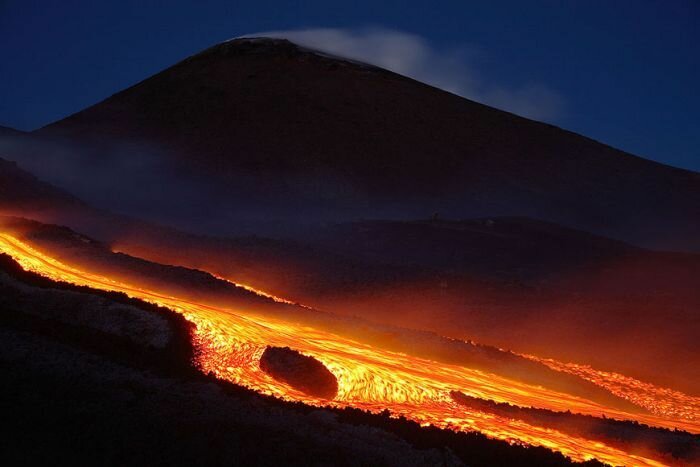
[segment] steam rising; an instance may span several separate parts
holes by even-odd
[[[555,91],[540,83],[528,83],[515,87],[486,83],[476,70],[475,58],[481,54],[474,46],[448,50],[438,50],[422,37],[414,34],[385,28],[355,29],[313,28],[307,29],[263,32],[249,35],[255,36],[287,39],[301,46],[376,65],[470,99],[529,118],[551,122],[556,122],[561,116],[565,107],[563,98]]]

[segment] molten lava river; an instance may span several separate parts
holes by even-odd
[[[79,266],[65,264],[10,235],[0,233],[0,250],[14,258],[23,268],[51,279],[108,291],[115,291],[174,310],[195,324],[196,365],[204,372],[211,372],[218,377],[282,399],[301,401],[311,405],[331,405],[379,411],[387,409],[395,416],[402,415],[419,423],[453,430],[478,431],[491,437],[512,442],[547,447],[579,461],[595,459],[614,465],[665,465],[663,461],[631,454],[597,441],[576,437],[557,431],[471,409],[453,402],[450,391],[456,390],[472,396],[523,406],[634,420],[654,426],[684,429],[696,433],[700,432],[700,423],[696,417],[700,410],[700,399],[653,386],[630,378],[616,378],[612,384],[630,400],[646,408],[653,414],[631,414],[578,397],[461,366],[442,363],[382,349],[317,329],[276,319],[254,316],[243,311],[207,306],[152,290],[146,290],[122,278],[118,280],[93,273]],[[259,358],[267,345],[291,347],[322,362],[338,379],[338,395],[332,402],[311,397],[270,377],[259,368]],[[605,373],[548,360],[543,362],[559,370],[574,373],[605,387]]]

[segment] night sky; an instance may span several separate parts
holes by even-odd
[[[280,2],[248,1],[165,2],[137,1],[0,1],[0,124],[29,131],[86,107],[210,45],[237,36],[259,32],[330,28],[339,38],[354,38],[359,45],[405,36],[422,44],[429,55],[420,59],[423,69],[439,64],[440,72],[454,80],[463,74],[461,85],[474,90],[462,94],[517,112],[541,98],[548,102],[545,111],[528,115],[577,132],[638,155],[680,167],[700,170],[700,91],[700,1],[504,1],[472,2],[364,1],[346,2],[296,1]],[[370,34],[373,42],[363,41]]]

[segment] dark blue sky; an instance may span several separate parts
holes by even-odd
[[[370,27],[386,28],[422,37],[436,51],[470,50],[469,69],[477,73],[483,86],[496,82],[499,89],[519,89],[530,84],[542,85],[562,99],[561,110],[549,121],[630,152],[673,165],[700,170],[700,4],[697,0],[619,1],[455,1],[431,2],[382,0],[365,2],[289,1],[284,2],[246,1],[88,1],[66,0],[56,1],[0,0],[0,125],[31,130],[86,107],[210,45],[235,36],[262,31],[325,27],[355,30]]]

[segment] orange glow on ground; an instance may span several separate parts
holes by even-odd
[[[163,306],[180,313],[196,325],[195,344],[198,353],[196,364],[203,372],[212,372],[218,377],[282,399],[300,401],[313,405],[327,405],[329,401],[310,397],[270,377],[259,369],[259,358],[267,345],[290,347],[320,360],[338,378],[339,392],[332,405],[380,411],[384,409],[418,422],[448,429],[468,431],[475,430],[494,438],[550,448],[579,461],[595,459],[614,465],[665,465],[658,459],[651,459],[631,454],[597,441],[571,436],[561,432],[469,409],[454,403],[449,394],[453,389],[469,395],[517,405],[634,420],[651,425],[683,429],[696,433],[700,432],[700,423],[695,418],[700,400],[680,393],[670,398],[666,390],[649,385],[646,392],[658,407],[667,407],[653,415],[631,414],[584,399],[469,368],[432,361],[374,347],[321,330],[281,320],[258,316],[239,310],[208,306],[138,287],[124,279],[117,280],[62,263],[9,235],[0,232],[0,251],[12,256],[23,268],[54,280],[110,291],[123,292],[130,296]],[[606,388],[605,373],[585,377]],[[549,360],[549,365],[561,371],[574,371],[562,364]]]

